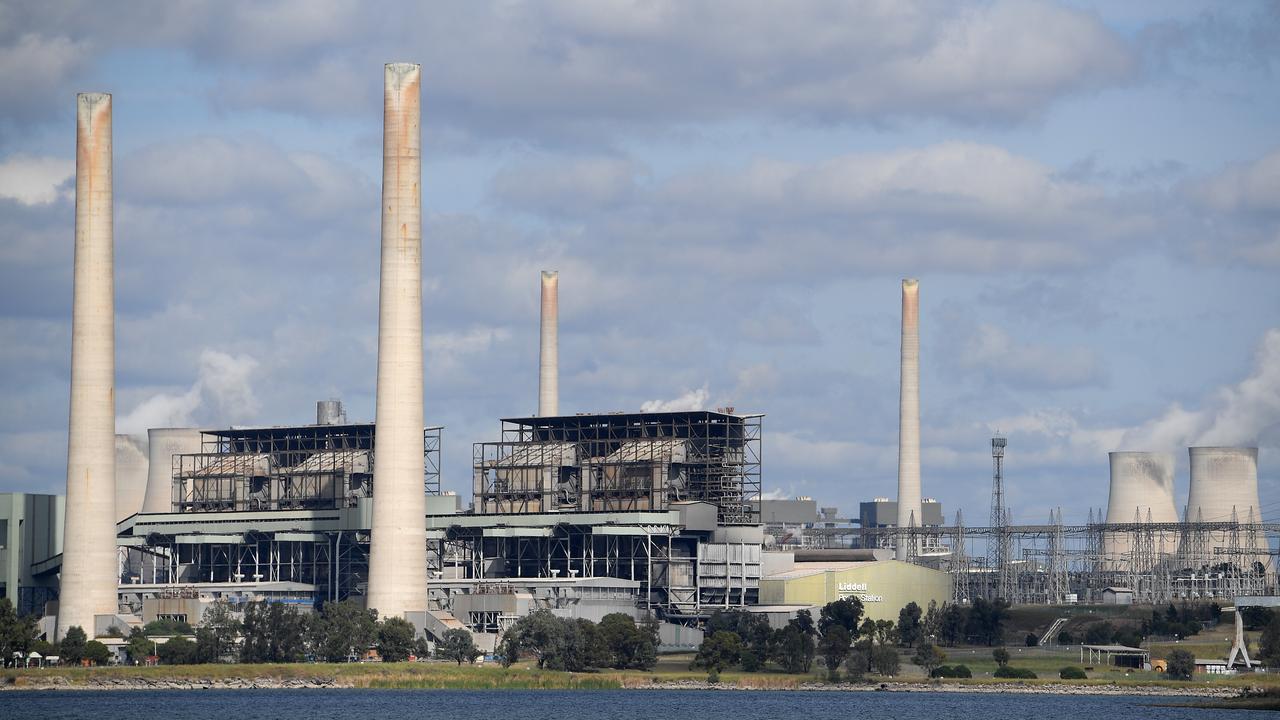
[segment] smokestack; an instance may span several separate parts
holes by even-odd
[[[423,373],[420,188],[421,168],[420,121],[420,65],[398,63],[385,66],[384,87],[384,146],[380,294],[373,510],[367,605],[385,617],[402,617],[408,612],[427,610],[425,531]]]
[[[86,93],[77,95],[76,191],[72,349],[67,470],[67,489],[59,606],[56,634],[60,639],[71,626],[80,626],[93,638],[96,615],[114,615],[118,610],[115,508],[115,446],[112,146],[112,102],[109,93]]]
[[[541,315],[538,416],[547,417],[559,415],[558,376],[558,271],[545,271],[541,272]]]
[[[173,513],[173,455],[201,453],[202,449],[202,438],[199,430],[188,428],[154,428],[148,430],[148,472],[146,492],[142,507],[142,513]]]
[[[919,389],[918,280],[904,278],[902,285],[901,355],[899,450],[897,524],[900,529],[911,526],[913,516],[921,507]],[[904,537],[896,544],[896,558],[902,561],[908,559],[908,543]]]
[[[148,481],[148,453],[146,441],[140,437],[124,434],[115,434],[115,519],[119,522],[141,511]]]

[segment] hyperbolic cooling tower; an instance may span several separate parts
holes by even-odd
[[[420,118],[420,66],[415,64],[387,64],[384,79],[384,157],[374,485],[367,607],[386,617],[403,617],[406,612],[427,610],[425,530],[423,373],[420,185],[421,171]]]
[[[86,93],[77,95],[76,185],[73,314],[66,502],[59,605],[56,634],[60,639],[71,626],[81,626],[91,638],[95,633],[95,615],[114,615],[118,610],[115,505],[114,284],[113,275],[112,120],[112,96],[102,93]]]
[[[918,287],[918,281],[914,279],[903,279],[902,285],[900,413],[898,471],[897,526],[904,529],[913,524],[920,528],[921,518],[914,515],[913,510],[918,512],[921,504],[920,455]],[[897,560],[906,560],[908,556],[908,543],[901,539],[896,546]]]
[[[190,428],[153,428],[148,431],[148,448],[149,462],[146,492],[142,512],[147,513],[166,513],[173,512],[173,456],[178,455],[199,453],[202,449],[202,438],[199,430]]]
[[[141,511],[148,481],[148,466],[147,443],[143,438],[131,435],[117,434],[115,438],[115,509],[117,522]]]
[[[1148,452],[1110,452],[1109,456],[1110,466],[1110,488],[1105,522],[1130,524],[1135,522],[1174,523],[1178,521],[1173,495],[1175,459],[1171,454]],[[1107,563],[1112,570],[1128,569],[1130,565],[1125,555],[1133,550],[1131,536],[1126,533],[1108,533],[1104,540],[1104,551],[1108,557]],[[1175,550],[1176,536],[1161,534],[1156,537],[1154,552],[1160,552],[1162,545],[1165,552],[1171,553]]]
[[[1186,509],[1187,520],[1191,522],[1227,522],[1234,518],[1241,523],[1262,521],[1257,478],[1257,448],[1226,447],[1190,447],[1189,451],[1190,465],[1190,484]],[[1230,541],[1229,533],[1211,533],[1207,547],[1211,553],[1214,548],[1228,545]],[[1265,534],[1258,533],[1255,548],[1261,550],[1266,550]],[[1234,559],[1242,564],[1266,560],[1262,557]],[[1225,558],[1206,558],[1207,561],[1225,562]]]
[[[538,416],[549,417],[559,415],[558,390],[558,271],[543,271],[541,275],[539,391]]]

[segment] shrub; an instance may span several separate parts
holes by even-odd
[[[93,665],[106,665],[110,660],[111,656],[111,652],[106,645],[96,640],[89,640],[85,646],[84,657],[90,660]]]
[[[1069,680],[1081,680],[1089,678],[1083,669],[1073,666],[1068,666],[1060,669],[1059,673],[1060,679]]]
[[[1071,645],[1075,643],[1075,639],[1071,632],[1064,630],[1058,634],[1057,641],[1059,645]]]
[[[1037,646],[1039,642],[1037,636],[1032,633],[1028,633],[1025,637],[1024,643],[1026,647],[1033,647]]]
[[[938,678],[972,678],[972,673],[967,665],[960,664],[953,666],[940,666],[931,676]]]
[[[1167,661],[1167,674],[1171,679],[1184,680],[1190,680],[1194,672],[1195,666],[1195,659],[1193,654],[1185,650],[1179,649],[1175,649],[1168,654]]]
[[[863,680],[866,674],[869,662],[867,655],[860,650],[854,650],[849,655],[846,661],[846,679],[850,682],[858,682]]]
[[[1007,649],[1003,648],[997,648],[992,651],[992,657],[999,666],[1003,667],[1007,665],[1010,659],[1010,655]]]
[[[720,682],[720,675],[718,671],[713,667],[708,673],[707,682],[711,684],[716,684]]]
[[[1037,675],[1029,669],[1025,668],[1017,668],[1006,665],[998,667],[993,676],[999,678],[1022,679],[1036,679]]]

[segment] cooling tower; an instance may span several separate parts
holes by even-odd
[[[541,276],[540,352],[539,373],[539,391],[538,414],[541,417],[559,416],[558,391],[558,271],[542,271]]]
[[[1257,448],[1221,447],[1190,447],[1189,451],[1190,465],[1190,483],[1187,507],[1188,521],[1219,522],[1231,521],[1234,514],[1240,523],[1248,523],[1251,513],[1255,522],[1262,522],[1257,479]],[[1228,545],[1230,541],[1228,533],[1215,533],[1208,538],[1207,551],[1212,553],[1214,548]],[[1257,533],[1256,549],[1266,550],[1265,534]],[[1266,560],[1261,557],[1240,559],[1243,564]],[[1210,562],[1223,562],[1223,557],[1205,558]]]
[[[899,528],[908,528],[913,522],[918,528],[921,523],[919,517],[912,517],[912,510],[921,507],[920,452],[918,291],[918,280],[905,278],[902,283],[900,414],[898,472],[897,524]],[[906,560],[909,556],[907,542],[899,540],[895,553],[898,560]]]
[[[153,428],[148,431],[148,474],[145,498],[143,502],[142,513],[168,513],[173,511],[173,455],[201,453],[202,449],[202,438],[199,430],[190,428]]]
[[[95,615],[114,615],[118,610],[115,505],[114,298],[112,164],[112,103],[110,94],[86,93],[77,95],[76,184],[73,311],[66,500],[59,606],[56,633],[60,639],[71,626],[81,626],[91,638],[95,633]]]
[[[115,437],[115,501],[116,523],[141,511],[146,491],[148,479],[148,465],[147,444],[144,438],[118,433]]]
[[[420,66],[413,64],[388,64],[385,69],[382,222],[374,486],[367,606],[385,617],[403,617],[406,612],[427,610],[425,530],[422,299],[421,287],[420,128]]]
[[[1107,511],[1105,518],[1107,523],[1129,523],[1150,521],[1154,523],[1175,523],[1179,520],[1173,497],[1173,487],[1175,460],[1171,454],[1147,452],[1113,452],[1109,454],[1110,468],[1110,487]],[[1128,570],[1131,566],[1127,555],[1132,549],[1132,537],[1124,533],[1108,533],[1104,539],[1104,551],[1108,559],[1106,565],[1113,570]],[[1156,536],[1153,551],[1171,553],[1176,550],[1176,535],[1162,533]]]

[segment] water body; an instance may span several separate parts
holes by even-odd
[[[623,720],[711,720],[716,717],[737,720],[850,720],[933,720],[943,718],[989,718],[1051,720],[1125,718],[1201,719],[1218,715],[1236,720],[1276,717],[1273,713],[1158,707],[1171,700],[1151,697],[857,692],[638,690],[634,691],[416,690],[305,690],[105,691],[0,691],[0,719],[117,720],[351,720],[355,718],[385,720],[592,720],[599,718]]]

